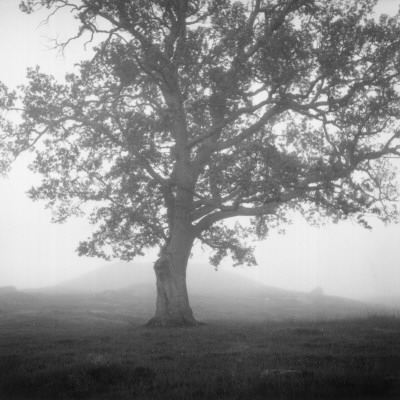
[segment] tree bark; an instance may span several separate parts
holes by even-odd
[[[147,326],[154,327],[185,326],[192,326],[200,324],[194,319],[189,303],[186,282],[186,271],[188,262],[195,236],[191,216],[193,209],[193,195],[197,178],[191,162],[190,151],[188,145],[188,135],[186,119],[182,99],[180,94],[178,72],[174,71],[170,87],[176,90],[163,90],[165,101],[172,117],[172,133],[176,143],[174,149],[176,157],[173,174],[173,183],[175,194],[172,199],[167,193],[165,198],[169,216],[169,238],[165,246],[161,249],[159,257],[154,266],[156,277],[157,291],[156,312],[154,317],[148,322]]]
[[[186,271],[189,257],[193,243],[193,236],[185,230],[181,230],[174,234],[169,244],[166,248],[161,250],[158,260],[155,262],[154,269],[156,275],[157,295],[155,316],[146,324],[149,327],[167,327],[190,326],[195,326],[200,324],[195,320],[191,307],[190,308],[186,282]]]

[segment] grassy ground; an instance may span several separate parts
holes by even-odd
[[[0,399],[19,399],[123,399],[313,399],[400,399],[400,318],[396,316],[376,316],[319,321],[294,320],[253,322],[236,320],[215,320],[198,328],[152,330],[141,327],[144,319],[135,320],[129,317],[106,312],[89,312],[78,308],[74,311],[59,309],[38,314],[16,313],[3,316],[0,328]]]

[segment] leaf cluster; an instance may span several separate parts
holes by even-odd
[[[189,222],[193,235],[215,250],[212,261],[215,265],[228,253],[239,263],[253,263],[251,248],[239,239],[254,237],[264,238],[270,228],[287,221],[290,210],[299,210],[314,224],[326,216],[335,220],[353,218],[366,227],[371,213],[386,221],[396,219],[397,189],[393,166],[387,158],[400,156],[399,130],[400,25],[398,17],[382,16],[377,22],[371,15],[375,1],[259,0],[244,2],[201,0],[120,0],[26,0],[21,3],[22,10],[29,13],[44,6],[56,12],[72,11],[79,24],[78,33],[70,40],[78,40],[88,33],[91,40],[101,37],[92,60],[81,63],[76,72],[67,76],[63,85],[34,68],[28,72],[29,83],[21,90],[22,122],[19,126],[3,126],[2,148],[15,155],[29,149],[37,153],[32,168],[43,176],[42,184],[30,191],[31,198],[46,200],[59,222],[88,208],[97,231],[78,248],[81,254],[129,259],[143,252],[145,248],[168,243],[182,218]],[[254,218],[249,226],[231,228],[221,225],[225,219],[242,216]],[[2,109],[11,108],[5,100],[0,103]],[[2,99],[8,98],[2,87]]]

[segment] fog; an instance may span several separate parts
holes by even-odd
[[[400,296],[400,264],[398,254],[400,246],[400,226],[384,226],[378,221],[373,221],[373,231],[367,231],[350,222],[343,222],[336,225],[330,224],[320,228],[309,227],[300,216],[295,218],[293,225],[287,227],[285,236],[272,231],[266,242],[257,243],[256,256],[259,265],[251,268],[243,267],[231,268],[232,261],[225,260],[221,269],[264,284],[292,290],[308,291],[320,286],[326,294],[356,298],[387,296]],[[16,162],[8,177],[0,180],[0,286],[13,285],[19,288],[51,286],[71,279],[105,265],[105,261],[78,257],[75,250],[79,241],[89,236],[91,228],[85,219],[73,219],[62,225],[50,224],[51,214],[41,203],[32,203],[25,193],[37,178],[26,167],[29,157],[24,156]],[[49,38],[66,37],[71,30],[72,20],[69,15],[58,18],[46,25],[40,24],[45,14],[24,15],[18,9],[18,0],[1,0],[0,5],[0,44],[3,54],[0,70],[0,80],[9,86],[14,87],[24,82],[27,67],[39,64],[44,72],[50,72],[61,80],[64,73],[72,68],[74,63],[90,55],[81,50],[81,45],[73,44],[62,55],[52,48]],[[380,0],[376,12],[395,13],[400,4],[400,0]],[[191,263],[207,265],[207,255],[196,248]],[[137,261],[148,263],[149,269],[156,256],[156,251]]]

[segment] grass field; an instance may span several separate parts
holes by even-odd
[[[74,302],[44,303],[37,304],[34,312],[25,307],[1,314],[0,339],[0,398],[5,400],[50,399],[271,399],[400,399],[400,317],[395,315],[375,315],[322,320],[298,319],[245,320],[231,316],[225,319],[211,317],[206,325],[195,328],[151,330],[143,327],[147,310],[139,308],[134,317],[128,313],[129,307],[124,308],[111,303],[106,307],[75,299]]]

